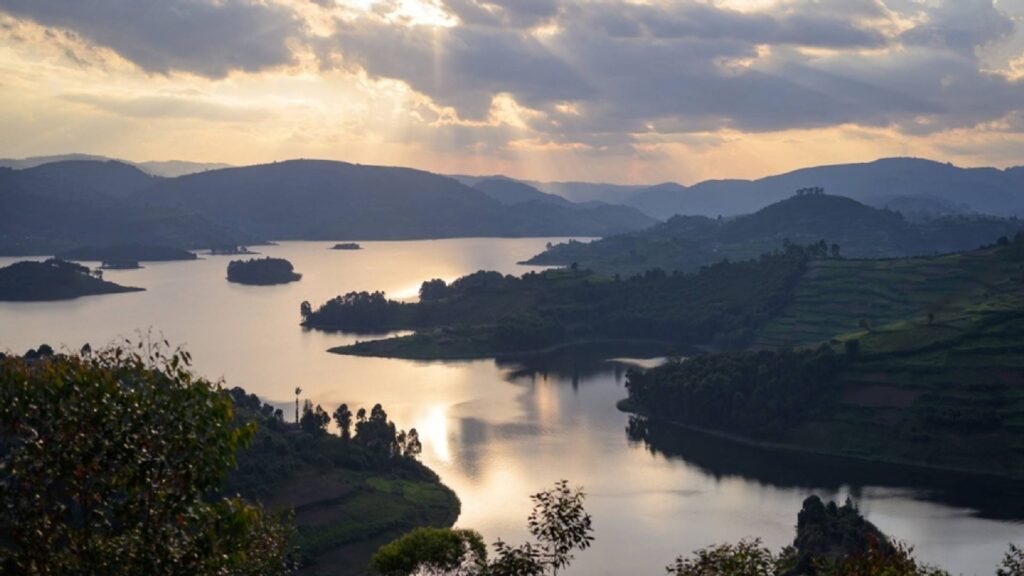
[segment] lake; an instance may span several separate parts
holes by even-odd
[[[811,493],[840,500],[852,495],[868,518],[888,534],[913,544],[919,557],[961,574],[990,574],[1011,540],[1024,541],[1024,514],[1011,496],[988,482],[937,479],[933,473],[770,454],[690,433],[660,431],[646,439],[626,436],[628,417],[614,406],[624,396],[625,371],[641,354],[635,350],[608,351],[617,361],[603,361],[590,354],[567,355],[526,366],[491,361],[425,362],[340,356],[325,352],[328,348],[353,342],[361,337],[301,329],[299,303],[308,299],[314,307],[331,297],[353,290],[384,290],[390,297],[413,298],[421,282],[431,278],[453,279],[483,268],[518,275],[531,269],[515,263],[541,251],[548,239],[458,239],[433,241],[363,242],[361,251],[331,251],[329,242],[288,242],[256,249],[263,255],[287,258],[303,276],[301,282],[261,288],[228,283],[224,275],[231,256],[204,256],[197,261],[144,264],[140,270],[105,271],[104,277],[117,283],[146,288],[145,292],[88,297],[58,303],[0,303],[0,348],[19,354],[42,343],[77,351],[86,341],[94,347],[147,330],[191,351],[197,373],[243,387],[292,414],[295,387],[331,412],[342,401],[354,408],[381,403],[400,428],[417,427],[424,444],[422,459],[458,493],[463,505],[459,526],[478,529],[489,540],[523,541],[530,495],[562,478],[585,488],[596,531],[595,547],[580,554],[569,574],[661,574],[676,555],[713,543],[759,535],[773,550],[791,542],[801,501]],[[2,258],[0,267],[20,259]]]

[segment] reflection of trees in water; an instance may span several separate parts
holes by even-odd
[[[900,489],[915,499],[974,510],[979,517],[1002,520],[1024,520],[1024,481],[1013,481],[1000,478],[857,460],[848,458],[755,447],[671,424],[632,415],[626,427],[627,441],[644,448],[653,455],[683,460],[717,479],[738,477],[759,483],[785,488],[801,488],[836,491],[847,486],[853,498],[860,498],[865,487]]]
[[[622,362],[613,360],[615,358],[649,358],[667,355],[671,351],[667,345],[647,342],[598,342],[582,344],[545,353],[514,357],[496,360],[498,367],[506,371],[506,379],[511,382],[539,376],[545,379],[552,377],[560,381],[570,383],[575,391],[581,383],[596,376],[612,375],[618,384],[622,384],[630,367]]]

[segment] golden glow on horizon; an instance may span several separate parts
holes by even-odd
[[[372,77],[343,58],[324,68],[312,48],[297,49],[294,64],[257,73],[234,72],[217,80],[180,72],[164,74],[146,73],[108,48],[93,46],[79,36],[0,14],[0,132],[19,136],[0,140],[0,156],[11,157],[83,152],[141,161],[171,159],[248,164],[300,157],[318,157],[364,163],[411,166],[437,172],[499,174],[542,180],[585,180],[636,183],[672,180],[689,183],[709,178],[762,176],[810,165],[868,160],[891,155],[923,156],[968,165],[1019,165],[1024,143],[1017,117],[1008,117],[977,126],[931,133],[901,133],[897,129],[849,125],[764,132],[741,132],[727,127],[682,133],[662,126],[659,119],[650,119],[639,134],[618,134],[615,141],[633,144],[632,149],[556,133],[586,119],[592,107],[586,100],[552,103],[550,113],[530,108],[505,91],[496,95],[483,119],[462,119],[454,108],[440,104],[401,81]],[[436,0],[339,0],[321,5],[303,0],[275,0],[296,8],[317,36],[330,36],[335,18],[372,17],[400,26],[435,28],[435,40],[459,22]],[[749,12],[787,4],[789,0],[723,0],[710,3]],[[772,46],[763,45],[754,57],[721,60],[720,67],[737,71],[773,57]],[[545,46],[562,32],[555,23],[530,31]],[[1009,58],[1004,74],[1024,81],[1024,57]],[[434,40],[434,83],[443,84],[440,43]],[[911,26],[910,21],[891,18],[887,25],[898,31]],[[818,57],[830,56],[829,49],[799,49]]]

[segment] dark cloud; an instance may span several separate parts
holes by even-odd
[[[330,37],[310,37],[301,19],[283,5],[251,0],[0,0],[0,11],[74,33],[92,43],[109,47],[150,72],[186,71],[217,78],[234,70],[253,71],[292,62],[291,45],[315,49],[324,68],[340,66],[364,70],[370,77],[401,80],[439,104],[454,107],[463,120],[485,119],[497,94],[508,93],[520,104],[542,113],[525,118],[536,142],[592,145],[595,149],[621,150],[631,145],[635,134],[688,134],[727,128],[750,132],[846,125],[894,127],[910,135],[988,124],[1007,117],[1019,118],[1024,107],[1024,82],[990,70],[983,53],[1022,44],[1013,19],[1002,10],[1009,4],[1024,5],[1024,0],[932,0],[788,0],[764,10],[737,11],[708,2],[656,1],[641,3],[610,0],[444,0],[442,7],[459,21],[454,28],[396,25],[401,3],[380,1],[369,15],[347,10]],[[515,130],[466,127],[429,128],[455,146],[481,146],[496,148],[516,134]],[[144,116],[160,102],[132,102],[134,113]],[[216,114],[214,108],[182,109],[181,114]],[[1020,54],[1004,53],[1004,63]]]
[[[440,104],[455,106],[465,118],[481,118],[487,115],[493,95],[505,92],[513,93],[519,102],[528,106],[542,108],[553,102],[586,98],[591,92],[586,80],[578,75],[536,38],[520,31],[466,26],[439,28],[421,26],[399,27],[375,20],[366,19],[341,26],[335,37],[346,62],[361,65],[371,76],[401,79],[418,91],[429,95]]]
[[[664,131],[678,134],[732,128],[742,131],[769,131],[842,125],[893,126],[912,134],[961,127],[997,119],[1024,107],[1024,83],[984,70],[975,52],[980,47],[998,43],[1014,33],[1013,21],[990,0],[950,0],[925,4],[900,0],[810,0],[787,2],[769,10],[741,12],[694,1],[639,4],[620,2],[490,2],[447,0],[446,7],[460,18],[461,26],[443,30],[420,28],[396,30],[368,19],[351,22],[331,39],[333,49],[374,76],[400,79],[442,104],[454,106],[464,118],[481,118],[495,95],[504,92],[545,115],[530,120],[530,127],[550,140],[617,146],[632,139],[632,134]],[[899,19],[918,23],[899,35],[891,35]],[[536,35],[531,26],[552,26],[556,31]],[[573,102],[572,112],[559,104]]]
[[[221,77],[233,70],[254,71],[289,63],[293,60],[287,42],[303,33],[303,22],[290,11],[280,6],[241,0],[0,0],[0,10],[17,17],[30,19],[42,25],[72,30],[93,43],[110,48],[148,72],[165,73],[173,71],[184,71],[210,77]]]

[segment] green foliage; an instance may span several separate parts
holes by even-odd
[[[326,434],[328,425],[330,421],[330,417],[324,409],[319,405],[314,406],[310,400],[306,400],[303,409],[299,424],[302,430],[308,434],[312,434],[317,435]]]
[[[316,309],[303,316],[303,325],[316,328],[385,331],[398,328],[409,322],[407,312],[412,305],[400,303],[388,300],[383,292],[369,293],[365,292],[351,292],[329,300]]]
[[[711,344],[729,348],[746,346],[759,327],[785,306],[808,261],[810,249],[792,245],[785,251],[742,263],[721,262],[693,274],[667,274],[659,269],[618,281],[583,270],[549,270],[516,277],[481,271],[459,279],[446,288],[443,299],[423,299],[416,304],[387,301],[382,293],[353,293],[330,300],[305,320],[305,325],[327,329],[374,330],[417,329],[413,336],[361,343],[338,351],[420,357],[460,352],[459,356],[481,356],[538,350],[559,344],[591,340],[654,340],[684,345]]]
[[[168,352],[164,345],[138,345],[93,351],[87,356],[45,355],[36,359],[0,358],[0,508],[0,571],[14,574],[278,574],[288,570],[288,523],[240,500],[207,498],[219,489],[238,449],[253,439],[253,425],[236,426],[231,400],[215,385],[192,374],[186,352]]]
[[[763,546],[760,539],[744,540],[736,544],[723,544],[710,546],[696,551],[689,557],[679,556],[673,565],[666,567],[667,573],[673,576],[773,576],[777,573],[778,561],[772,552]]]
[[[411,574],[421,574],[426,576],[443,575],[458,576],[463,575],[480,574],[486,567],[486,547],[480,534],[471,530],[420,528],[409,533],[400,538],[381,547],[373,556],[370,567],[372,573],[382,576],[403,576]]]
[[[528,520],[528,528],[537,542],[511,546],[500,540],[494,543],[495,558],[488,563],[485,545],[477,532],[462,530],[420,530],[410,533],[378,550],[371,563],[374,573],[389,576],[403,576],[415,574],[453,574],[479,576],[539,576],[550,573],[554,575],[571,563],[574,551],[587,549],[593,543],[591,518],[582,505],[585,497],[583,490],[569,488],[567,481],[561,480],[552,489],[532,495],[534,506]]]
[[[817,409],[831,397],[830,386],[841,364],[841,359],[830,348],[824,347],[817,350],[791,350],[707,354],[672,362],[644,371],[630,371],[626,385],[632,405],[642,414],[689,424],[761,434],[777,434]]]
[[[292,264],[285,259],[265,257],[247,260],[232,260],[227,267],[227,279],[232,282],[256,285],[268,285],[285,283],[300,280],[302,274],[295,273]]]
[[[947,571],[919,563],[913,556],[912,549],[900,543],[885,543],[870,546],[862,553],[844,556],[837,558],[818,558],[812,574],[819,576],[951,576]]]
[[[532,535],[540,544],[542,564],[550,567],[553,573],[569,565],[573,558],[572,551],[586,549],[593,543],[592,530],[592,519],[582,506],[585,496],[581,488],[571,489],[565,479],[557,482],[553,489],[535,494],[531,497],[535,505],[528,519],[528,527]]]

